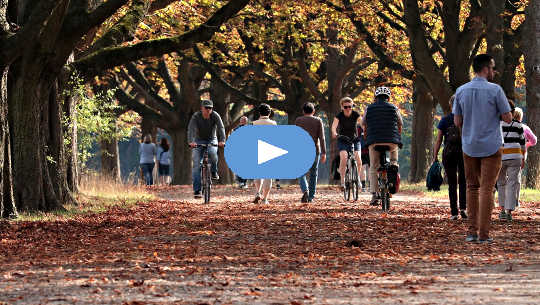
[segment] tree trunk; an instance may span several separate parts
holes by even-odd
[[[211,89],[210,93],[211,99],[214,103],[214,109],[221,117],[226,130],[229,125],[231,124],[231,120],[228,109],[230,98],[230,92],[225,88],[217,81],[213,81],[211,84]],[[220,176],[219,183],[224,184],[232,184],[234,181],[234,175],[227,165],[225,159],[224,155],[224,151],[222,148],[218,148],[218,172]]]
[[[526,74],[527,82],[526,86],[527,116],[527,122],[532,131],[537,135],[540,133],[540,2],[536,1],[530,1],[527,10],[525,35],[523,36],[525,40],[523,44],[527,48],[524,48]],[[540,146],[536,145],[528,150],[527,175],[527,180],[526,185],[530,188],[540,188]]]
[[[110,139],[103,139],[100,141],[101,155],[101,173],[108,179],[110,179],[116,182],[121,182],[120,166],[119,153],[118,142],[114,137]]]
[[[409,177],[409,182],[416,183],[425,180],[429,164],[431,160],[433,141],[433,129],[434,101],[425,83],[421,79],[416,79],[414,84],[416,92],[415,93],[413,118],[412,127],[410,168]]]
[[[63,101],[63,114],[65,118],[69,118],[70,125],[64,125],[64,134],[69,137],[69,143],[66,149],[66,176],[67,186],[69,190],[74,193],[78,192],[79,186],[79,172],[78,149],[77,134],[78,130],[77,123],[77,98],[68,95]]]
[[[174,130],[169,130],[167,131],[171,137],[172,141],[173,168],[172,171],[172,184],[174,185],[191,184],[191,168],[192,170],[191,161],[191,150],[188,146],[187,139],[187,129],[176,129]]]
[[[11,169],[10,147],[9,128],[7,114],[8,109],[7,104],[8,103],[7,96],[7,89],[8,67],[4,68],[0,68],[0,163],[1,167],[0,174],[0,218],[13,218],[17,217],[17,211],[13,197],[13,193]]]
[[[143,141],[145,136],[148,134],[150,134],[152,138],[152,142],[155,143],[157,142],[157,128],[155,122],[143,116],[142,118],[141,127],[142,136],[141,137],[141,142]]]

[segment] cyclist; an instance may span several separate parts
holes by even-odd
[[[210,100],[202,100],[200,111],[194,113],[190,120],[188,127],[188,136],[189,146],[193,148],[192,153],[192,158],[193,166],[192,173],[194,196],[196,198],[201,198],[201,178],[200,173],[201,163],[205,147],[196,147],[200,144],[216,144],[222,148],[225,144],[225,129],[221,118],[219,114],[213,111],[213,102]],[[211,166],[212,179],[219,180],[217,163],[218,162],[217,147],[211,145],[208,149],[208,154]]]
[[[387,146],[390,153],[390,163],[398,168],[398,148],[402,147],[401,137],[402,127],[402,119],[398,108],[390,103],[391,92],[389,88],[382,86],[375,89],[375,99],[373,103],[368,106],[362,120],[362,124],[366,139],[366,144],[369,148],[370,170],[370,190],[372,193],[371,205],[377,205],[378,201],[377,194],[378,182],[378,169],[380,165],[380,154],[374,149],[378,146]]]
[[[349,97],[345,97],[340,100],[342,110],[334,119],[331,130],[333,139],[340,135],[347,136],[353,141],[354,147],[354,156],[357,162],[358,176],[360,177],[362,165],[360,150],[361,149],[360,140],[357,133],[357,123],[361,115],[357,111],[353,110],[354,106],[353,100]],[[339,171],[341,180],[342,190],[345,186],[344,180],[345,178],[346,165],[348,156],[347,152],[350,148],[350,144],[338,138],[337,143],[340,159]]]

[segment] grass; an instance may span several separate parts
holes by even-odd
[[[80,191],[76,196],[77,204],[70,204],[64,205],[64,209],[57,210],[49,212],[37,212],[27,213],[29,212],[20,213],[16,221],[52,221],[70,219],[80,215],[92,213],[104,213],[112,207],[130,208],[139,202],[152,200],[156,197],[148,192],[144,186],[129,184],[124,184],[109,180],[97,175],[87,175],[81,178],[80,187]]]
[[[405,192],[418,193],[431,198],[441,199],[442,198],[448,198],[448,185],[446,184],[441,185],[440,191],[428,191],[424,183],[411,184],[405,183],[400,184],[400,192]],[[525,202],[540,202],[540,189],[536,189],[522,188],[520,194],[520,201]]]

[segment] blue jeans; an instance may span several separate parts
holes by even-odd
[[[313,200],[315,194],[318,175],[318,170],[320,154],[316,154],[314,162],[307,174],[299,178],[300,188],[304,194],[307,190],[308,192],[308,198],[309,200]],[[309,187],[308,184],[306,176],[309,175]]]
[[[144,163],[139,165],[142,167],[143,174],[145,181],[146,185],[153,185],[153,175],[154,163]]]
[[[203,155],[206,148],[202,147],[197,147],[192,149],[192,156],[193,166],[192,170],[193,190],[196,192],[201,190],[201,175],[200,173]],[[212,146],[208,148],[209,163],[211,164],[211,173],[217,173],[218,156],[217,151],[218,153],[218,147]],[[209,144],[213,142],[207,141],[197,141],[197,144]]]

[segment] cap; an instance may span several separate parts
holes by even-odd
[[[202,100],[201,102],[201,106],[206,107],[212,107],[213,109],[213,102],[210,100]]]

